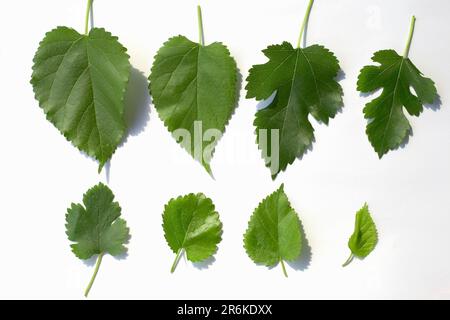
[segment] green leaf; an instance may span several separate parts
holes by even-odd
[[[332,52],[320,45],[314,45],[304,48],[300,47],[305,28],[307,24],[314,0],[310,0],[301,28],[296,49],[288,41],[278,45],[268,46],[263,52],[270,61],[261,65],[254,65],[249,72],[246,97],[258,100],[266,100],[273,96],[273,99],[267,107],[257,112],[254,122],[256,129],[257,141],[266,165],[270,170],[273,179],[297,158],[301,158],[311,146],[314,140],[314,129],[309,119],[309,114],[320,122],[327,124],[336,114],[343,105],[343,92],[341,87],[335,80],[340,69],[338,61]]]
[[[248,228],[244,236],[244,247],[248,255],[255,263],[264,265],[270,267],[275,265],[280,262],[282,266],[284,274],[287,275],[283,261],[294,261],[301,255],[302,237],[299,218],[296,212],[291,206],[289,201],[284,191],[284,187],[282,184],[279,189],[263,200],[255,210],[249,221]]]
[[[395,149],[403,143],[411,133],[411,127],[403,108],[412,116],[418,116],[423,110],[423,103],[431,104],[437,98],[437,92],[432,80],[424,77],[408,57],[408,53],[414,27],[415,18],[413,18],[409,40],[404,55],[401,56],[393,50],[382,50],[374,53],[372,60],[380,65],[365,66],[360,72],[356,88],[361,92],[370,93],[382,88],[381,94],[366,105],[363,111],[365,118],[369,120],[366,131],[370,142],[380,158],[389,151]]]
[[[343,265],[344,267],[350,263],[355,256],[362,259],[369,255],[373,250],[377,244],[378,238],[376,227],[374,223],[370,214],[369,209],[367,203],[356,213],[355,222],[355,226],[354,231],[349,240],[348,245],[351,251],[351,254],[347,261]]]
[[[119,218],[121,214],[121,208],[117,202],[113,202],[114,196],[111,190],[105,185],[100,183],[87,191],[83,198],[83,204],[72,204],[68,210],[66,216],[66,233],[70,241],[74,242],[71,246],[73,252],[79,259],[88,259],[95,255],[98,255],[97,265],[91,282],[86,291],[86,297],[88,293],[99,268],[103,255],[107,253],[115,256],[123,254],[127,251],[125,246],[130,236],[125,220]]]
[[[284,42],[280,45],[273,45],[262,51],[269,59],[268,63],[253,66],[247,79],[247,98],[255,98],[259,100],[268,99],[275,91],[275,97],[268,107],[258,111],[254,123],[256,130],[259,147],[262,151],[266,164],[271,170],[272,177],[274,178],[297,158],[302,156],[311,145],[314,140],[314,129],[308,117],[310,114],[318,121],[328,124],[329,120],[334,117],[343,104],[342,97],[343,93],[341,87],[335,80],[340,68],[337,60],[332,52],[322,46],[314,45],[304,48],[298,48],[294,49],[290,43]],[[269,162],[274,156],[271,143],[279,144],[279,166],[274,166]],[[273,142],[270,134],[273,129],[278,130],[278,139]],[[261,138],[261,129],[265,129],[268,135],[267,141]]]
[[[150,90],[155,107],[161,119],[177,141],[211,174],[210,165],[211,157],[220,135],[224,133],[226,125],[231,117],[236,105],[238,88],[236,63],[225,46],[216,42],[206,46],[201,43],[195,43],[183,36],[178,36],[170,39],[160,48],[155,58],[149,79],[150,83]],[[213,138],[208,134],[213,132]],[[199,22],[201,28],[201,18]]]
[[[86,35],[80,34],[73,29],[65,27],[59,27],[46,34],[35,55],[31,83],[34,90],[35,96],[50,122],[76,147],[99,161],[99,171],[110,158],[125,134],[124,107],[124,97],[129,77],[130,69],[129,57],[124,47],[109,33],[103,29],[94,28]]]
[[[185,196],[181,196],[175,199],[171,199],[166,205],[163,215],[163,227],[166,240],[171,250],[177,255],[170,271],[174,272],[179,260],[185,250],[187,259],[193,262],[200,262],[212,256],[217,250],[217,244],[221,242],[222,224],[216,211],[212,200],[201,193],[196,194],[189,194]]]

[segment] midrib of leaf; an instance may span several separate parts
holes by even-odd
[[[277,238],[278,256],[279,262],[282,263],[283,259],[281,256],[280,243],[280,213],[281,211],[279,206],[280,194],[281,191],[278,191],[277,198]],[[283,272],[285,269],[283,265],[283,267]]]
[[[100,210],[98,207],[96,212],[97,213],[96,217],[97,221],[96,225],[97,233],[96,231],[97,241],[97,247],[100,252],[100,245],[101,233],[99,225],[100,217]]]
[[[269,236],[277,248],[278,248],[278,243],[276,238],[279,236],[275,237],[273,236],[271,231],[267,228],[265,223],[264,220],[257,215],[256,217],[260,222],[263,228]],[[267,202],[265,202],[264,205],[264,210],[269,213],[271,211],[267,209]],[[272,224],[275,224],[273,220],[271,220],[271,218],[270,214],[267,215],[268,221],[269,219]]]
[[[317,96],[319,100],[319,106],[321,106],[321,95],[318,87],[317,82],[316,76],[313,68],[308,58],[305,54],[302,48],[298,48],[294,50],[298,52],[296,54],[296,58],[293,75],[291,80],[291,84],[288,102],[287,101],[286,109],[292,108],[291,103],[292,94],[294,86],[297,76],[297,69],[298,65],[299,53],[302,53],[305,59],[308,64],[310,71],[314,80],[316,91]],[[288,113],[287,109],[284,116],[282,127],[280,129],[280,141],[283,141],[285,130],[284,130],[286,123]],[[274,114],[273,113],[272,118],[278,113],[278,112]]]
[[[283,138],[285,130],[284,130],[287,118],[288,111],[290,108],[290,104],[293,90],[296,78],[297,69],[299,56],[299,51],[303,50],[300,48],[299,48],[295,51],[297,51],[296,55],[296,59],[294,67],[293,75],[291,80],[291,84],[289,94],[289,98],[287,103],[286,108],[287,109],[284,115],[283,123],[281,128],[280,129],[280,141],[283,141]]]
[[[185,243],[188,235],[191,231],[192,222],[194,219],[194,217],[197,212],[197,210],[195,210],[192,215],[188,225],[185,232],[185,235],[184,235],[181,247],[181,249],[185,249]],[[198,206],[198,201],[197,204]]]
[[[92,100],[94,111],[94,121],[96,125],[94,126],[96,127],[99,138],[100,151],[101,151],[102,158],[100,166],[101,167],[103,166],[103,162],[104,154],[102,139],[99,128],[97,120],[98,116],[97,112],[97,108],[95,106],[95,92],[93,78],[91,73],[89,72],[90,80],[91,78],[92,94]],[[88,70],[89,70],[93,67],[92,66],[90,62],[89,47],[89,39],[87,35],[86,38],[86,42],[87,40],[86,47],[88,66]]]
[[[308,64],[311,73],[313,77],[316,90],[316,93],[319,100],[319,107],[323,106],[322,105],[322,99],[321,94],[318,87],[317,80],[314,70],[311,63],[309,59],[304,52],[302,48],[298,48],[299,51],[301,52],[305,59]]]
[[[383,132],[383,137],[381,145],[381,151],[382,153],[385,147],[386,134],[390,125],[390,124],[392,117],[397,90],[397,88],[400,78],[403,65],[405,58],[401,58],[401,60],[398,73],[393,91],[393,95],[392,100],[390,111],[388,119],[387,124]]]

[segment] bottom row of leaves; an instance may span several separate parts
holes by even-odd
[[[83,204],[72,204],[66,215],[66,232],[70,241],[74,242],[71,246],[73,252],[79,259],[88,259],[95,255],[98,256],[93,276],[85,292],[85,297],[89,293],[98,271],[104,254],[119,255],[125,253],[127,249],[125,245],[130,238],[129,229],[121,217],[121,208],[114,198],[112,191],[105,185],[100,183],[87,191],[83,197]],[[303,235],[298,214],[291,206],[282,184],[279,189],[267,197],[258,205],[250,219],[244,238],[244,247],[249,257],[256,263],[270,267],[280,263],[284,274],[288,275],[283,261],[293,261],[299,259],[301,252]],[[166,204],[163,215],[163,227],[166,240],[170,248],[176,255],[170,272],[174,272],[179,260],[184,252],[190,261],[199,262],[211,257],[216,251],[222,235],[222,224],[213,202],[202,193],[185,195],[171,200]],[[378,240],[377,231],[366,204],[356,214],[354,232],[347,243],[352,253],[343,266],[351,262],[354,257],[364,258],[373,250]]]

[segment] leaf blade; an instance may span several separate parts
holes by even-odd
[[[159,50],[155,57],[150,76],[150,92],[153,97],[154,104],[159,116],[173,136],[182,147],[210,173],[210,157],[204,154],[203,150],[210,150],[212,154],[220,136],[211,141],[202,135],[210,130],[217,130],[217,135],[222,135],[234,111],[237,100],[237,66],[226,46],[220,43],[213,43],[207,46],[203,46],[193,42],[183,36],[178,36],[169,39]]]
[[[423,103],[431,103],[437,98],[437,91],[432,80],[424,77],[420,71],[416,68],[409,58],[401,56],[393,50],[381,50],[374,53],[372,60],[380,65],[376,66],[366,66],[362,68],[358,77],[357,91],[369,93],[382,88],[381,95],[367,103],[363,110],[365,118],[370,120],[366,128],[366,133],[372,146],[380,158],[390,151],[399,147],[411,133],[411,126],[404,112],[403,107],[412,116],[419,116],[423,110]],[[413,87],[415,94],[410,91]]]
[[[66,216],[66,231],[69,241],[73,242],[71,246],[73,253],[80,259],[87,259],[97,254],[108,253],[115,256],[125,253],[127,249],[124,245],[128,242],[129,236],[129,229],[126,225],[125,220],[121,219],[121,209],[118,203],[113,201],[114,196],[111,190],[105,185],[100,183],[87,191],[83,197],[83,204],[72,204],[68,210]]]
[[[291,206],[286,194],[285,195],[283,184],[280,188],[264,199],[260,203],[253,213],[249,221],[247,230],[244,235],[244,247],[247,254],[253,262],[270,267],[282,262],[283,261],[294,261],[300,256],[302,244],[302,235],[298,215]]]
[[[101,168],[109,160],[125,134],[124,109],[124,97],[131,67],[126,50],[111,34],[103,29],[93,28],[88,35],[82,35],[73,29],[65,27],[59,27],[46,34],[35,55],[31,83],[36,97],[48,120],[78,149],[97,159]]]
[[[198,194],[190,194],[170,200],[166,205],[162,216],[163,220],[163,228],[166,241],[172,251],[179,257],[180,250],[184,250],[188,259],[192,262],[200,262],[212,256],[218,250],[217,246],[222,239],[222,224],[220,220],[219,215],[215,210],[213,201],[200,193]]]
[[[351,255],[349,259],[345,262],[343,266],[348,265],[352,261],[353,257],[357,257],[362,259],[368,256],[374,249],[378,241],[378,233],[374,222],[371,216],[367,203],[355,214],[355,225],[354,230],[348,242],[348,246],[351,251]]]
[[[271,45],[262,51],[270,61],[261,65],[255,65],[250,69],[247,81],[247,98],[254,97],[258,100],[266,99],[275,92],[275,97],[268,107],[257,112],[254,120],[258,144],[267,167],[271,168],[271,174],[273,179],[290,164],[303,155],[311,146],[314,140],[314,129],[308,118],[309,113],[318,121],[328,124],[330,118],[334,118],[339,109],[343,106],[342,89],[335,79],[340,69],[338,61],[332,52],[320,45],[313,45],[303,49],[299,48],[294,49],[290,43],[284,42],[280,45]],[[279,147],[279,164],[274,164],[273,157],[277,155],[277,150],[272,150],[271,130],[277,130],[278,134],[274,141]],[[269,130],[269,137],[262,139],[261,132],[266,135]]]

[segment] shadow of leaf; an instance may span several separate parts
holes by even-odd
[[[127,134],[119,146],[123,146],[126,142],[129,136],[136,136],[144,131],[150,118],[150,109],[151,99],[148,88],[148,80],[142,72],[133,67],[131,69],[129,82],[127,92],[125,98],[125,108],[124,117],[128,129]]]
[[[216,260],[214,256],[212,256],[201,262],[197,262],[193,263],[193,266],[198,269],[201,270],[208,269]]]
[[[442,102],[441,99],[440,95],[437,94],[437,95],[433,103],[431,104],[424,104],[425,108],[430,109],[434,111],[437,111],[441,109]]]

